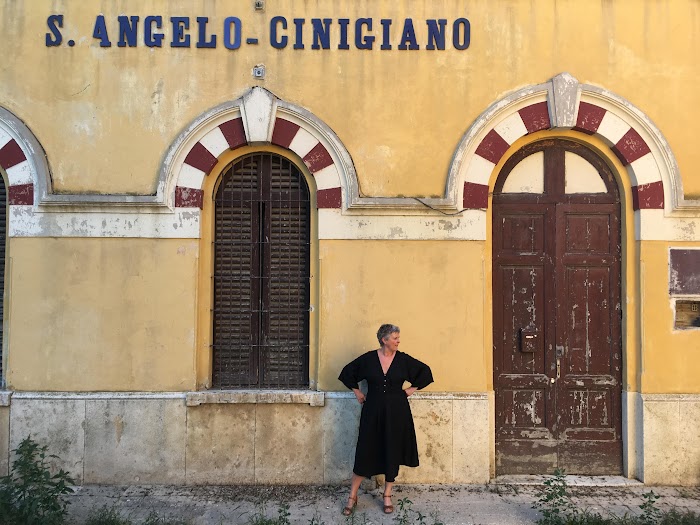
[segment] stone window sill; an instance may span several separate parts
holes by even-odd
[[[186,406],[198,406],[204,404],[307,404],[316,407],[322,407],[325,403],[325,392],[302,390],[257,390],[209,391],[188,392],[186,395]]]

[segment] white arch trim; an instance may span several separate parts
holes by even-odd
[[[38,140],[25,124],[18,117],[0,106],[0,167],[6,172],[8,188],[8,204],[12,206],[23,205],[33,205],[35,201],[35,190],[47,192],[46,188],[50,186],[50,172],[45,153]]]
[[[339,209],[348,206],[349,196],[357,192],[357,180],[354,166],[348,152],[336,134],[322,121],[306,110],[281,100],[263,88],[255,87],[248,91],[243,97],[212,109],[198,118],[180,134],[165,156],[160,178],[169,206],[177,208],[202,208],[202,189],[205,177],[209,174],[224,152],[247,145],[264,144],[274,144],[290,150],[301,158],[314,178],[317,186],[317,204],[319,208]]]
[[[582,84],[566,72],[545,83],[521,89],[496,102],[481,114],[465,134],[456,149],[448,177],[448,187],[459,193],[457,199],[467,209],[479,209],[485,213],[490,189],[495,181],[494,168],[513,143],[521,137],[534,132],[547,129],[573,129],[601,138],[624,165],[632,187],[637,239],[682,240],[700,240],[700,201],[686,200],[683,195],[682,184],[678,167],[670,147],[660,131],[646,115],[623,98],[599,87]],[[485,229],[479,237],[486,239]]]

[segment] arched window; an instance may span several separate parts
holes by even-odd
[[[310,194],[304,175],[292,162],[276,154],[262,153],[243,157],[225,168],[214,197],[213,296],[213,359],[212,382],[214,388],[288,388],[308,387],[309,328]]]

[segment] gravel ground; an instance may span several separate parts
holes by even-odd
[[[270,517],[275,516],[282,505],[288,505],[291,524],[310,524],[315,517],[315,525],[354,524],[381,524],[398,523],[399,511],[392,515],[383,515],[380,489],[361,491],[354,521],[339,515],[347,496],[347,487],[334,486],[120,486],[89,485],[76,488],[75,494],[69,496],[69,518],[73,524],[82,525],[90,514],[101,507],[114,507],[122,514],[138,524],[154,511],[160,516],[183,520],[192,525],[248,524],[256,514],[261,512]],[[411,501],[410,523],[420,523],[418,512],[428,517],[422,522],[431,525],[437,522],[447,525],[523,525],[535,523],[540,514],[531,508],[541,486],[504,483],[494,483],[487,485],[417,485],[395,486],[394,504],[407,499]],[[614,486],[570,486],[570,492],[579,507],[603,514],[639,514],[643,494],[651,490],[662,496],[656,505],[665,511],[673,508],[700,513],[700,488],[652,487],[637,484]]]

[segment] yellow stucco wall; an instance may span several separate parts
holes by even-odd
[[[679,165],[686,197],[700,197],[699,150],[695,143],[700,74],[695,58],[700,48],[700,3],[694,0],[536,1],[499,0],[423,2],[394,1],[268,1],[264,13],[254,12],[252,2],[120,1],[3,2],[0,6],[0,105],[24,120],[46,149],[56,191],[153,194],[164,153],[187,124],[213,106],[236,99],[252,86],[261,85],[285,100],[311,111],[335,131],[352,156],[363,196],[442,195],[454,148],[476,117],[494,101],[523,86],[542,83],[562,71],[623,96],[649,116],[667,138]],[[208,310],[197,294],[209,277],[197,254],[207,240],[12,238],[9,246],[7,324],[7,385],[22,390],[189,390],[207,383],[208,345],[200,335],[209,330]],[[312,376],[325,391],[343,388],[336,379],[340,366],[377,343],[373,335],[380,323],[390,321],[402,326],[403,349],[432,365],[437,382],[429,388],[438,391],[486,391],[491,385],[489,241],[324,241],[319,242],[318,285],[320,312],[312,337]],[[697,331],[673,332],[668,282],[668,243],[645,241],[626,248],[628,315],[642,314],[627,323],[626,388],[647,392],[700,392]],[[364,51],[353,48],[337,50],[337,25],[333,25],[330,50],[311,50],[310,17],[374,17],[376,38],[380,37],[379,18],[394,19],[392,43],[396,48],[403,18],[412,17],[423,48],[426,18],[470,19],[471,47],[464,51],[397,51]],[[139,48],[116,48],[118,15],[190,16],[192,49],[170,49],[167,36],[162,49]],[[258,36],[262,43],[235,51],[195,48],[195,16],[208,16],[220,39],[223,17],[240,16],[246,35]],[[282,15],[290,21],[305,17],[305,50],[273,49],[267,40],[269,18]],[[64,14],[64,38],[76,38],[76,47],[47,48],[43,42],[48,14]],[[96,14],[105,14],[113,47],[103,50],[91,36]],[[624,181],[627,242],[634,236],[628,181]],[[268,67],[265,81],[255,81],[249,72],[260,62]],[[210,228],[205,201],[203,228]],[[624,170],[611,155],[609,160],[620,173]]]
[[[320,244],[321,302],[319,388],[332,390],[346,388],[336,379],[343,365],[366,351],[377,348],[376,332],[380,325],[389,321],[401,327],[401,349],[431,365],[436,382],[427,390],[446,391],[485,391],[490,382],[490,355],[484,350],[484,328],[483,307],[485,282],[483,278],[483,242],[398,241],[325,241]]]
[[[674,305],[669,296],[668,276],[669,272],[669,251],[671,247],[683,249],[692,245],[686,243],[642,242],[640,252],[641,257],[642,329],[642,338],[641,391],[645,393],[700,393],[700,329],[683,330],[674,330]]]
[[[0,8],[0,46],[3,58],[0,104],[18,115],[33,130],[47,151],[56,190],[121,193],[153,193],[163,153],[186,124],[211,107],[238,97],[253,85],[262,85],[284,99],[307,108],[334,129],[349,150],[357,168],[361,191],[367,195],[442,195],[452,152],[464,132],[480,113],[503,94],[526,85],[540,83],[565,70],[584,82],[599,85],[626,98],[651,117],[668,139],[679,163],[687,196],[700,196],[700,178],[692,176],[700,157],[690,130],[697,124],[694,109],[700,105],[700,71],[694,59],[700,49],[700,4],[693,0],[628,0],[593,2],[543,0],[534,2],[480,0],[466,4],[459,0],[432,2],[338,0],[331,2],[281,0],[268,3],[264,12],[254,12],[253,1],[235,4],[221,0],[195,4],[187,1],[127,0],[121,2],[50,1],[4,2]],[[170,49],[167,37],[161,49],[116,48],[118,14],[145,15],[190,16],[210,17],[211,30],[220,34],[217,49],[195,49],[196,30],[191,27],[192,49]],[[351,50],[337,50],[338,30],[334,24],[330,50],[311,50],[311,17],[365,17],[393,19],[393,51],[353,49],[350,29]],[[471,46],[466,50],[427,51],[425,18],[468,18],[471,23]],[[269,19],[276,15],[306,18],[305,50],[273,49],[267,39]],[[221,46],[222,20],[229,14],[241,18],[245,34],[261,38],[261,44],[229,52]],[[76,47],[47,48],[44,43],[48,14],[65,14],[64,35],[77,41]],[[421,51],[396,50],[405,17],[413,17]],[[91,33],[98,13],[105,15],[113,47],[101,49]],[[253,81],[251,67],[264,62],[268,73],[264,81]],[[372,32],[381,39],[381,26]]]
[[[9,295],[9,320],[5,343],[9,345],[7,383],[10,388],[18,390],[62,390],[66,391],[115,390],[188,390],[194,387],[194,334],[197,242],[189,240],[85,239],[14,239],[10,242]]]

